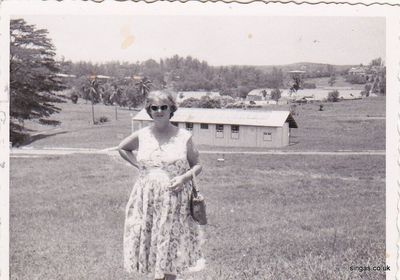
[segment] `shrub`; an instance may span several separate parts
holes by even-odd
[[[333,91],[328,93],[328,96],[327,101],[331,102],[335,102],[339,101],[339,92],[336,90]]]
[[[352,84],[365,84],[367,80],[366,77],[358,75],[347,75],[346,77],[346,81]]]
[[[229,104],[231,104],[235,102],[235,101],[232,97],[228,96],[221,96],[216,99],[218,99],[221,106],[221,107],[225,107]]]
[[[242,108],[244,107],[244,103],[231,103],[229,104],[228,104],[224,107],[227,108]]]
[[[277,87],[275,90],[274,88],[271,92],[271,99],[277,101],[281,98],[281,92]]]
[[[103,116],[102,115],[99,119],[99,122],[102,123],[108,122],[109,120],[107,117]]]
[[[78,94],[74,93],[71,95],[71,100],[73,104],[77,104],[78,98]]]
[[[199,107],[202,108],[221,108],[221,103],[220,99],[216,98],[211,98],[208,96],[204,96],[200,98]]]
[[[193,108],[199,107],[199,104],[200,100],[196,98],[191,97],[191,98],[186,99],[180,103],[180,107]]]
[[[372,86],[372,92],[375,93],[380,93],[379,83],[380,84],[379,78],[376,78]]]
[[[195,98],[191,98],[185,99],[182,103],[181,101],[180,107],[193,108],[221,108],[221,102],[219,98],[211,98],[208,96],[203,96],[199,99]]]
[[[107,122],[110,120],[105,116],[100,116],[102,117],[97,118],[94,122],[95,125]]]
[[[366,84],[364,87],[364,94],[367,98],[368,97],[372,87],[370,84]]]

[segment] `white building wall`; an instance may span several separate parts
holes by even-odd
[[[196,144],[201,144],[214,145],[215,128],[216,127],[210,124],[208,125],[208,129],[201,129],[201,125],[199,123],[195,123],[193,127],[193,131],[192,133],[195,140]]]
[[[249,147],[267,147],[272,148],[277,147],[281,147],[289,145],[289,124],[285,123],[283,127],[267,127],[245,126],[239,126],[239,135],[238,139],[232,138],[231,125],[224,125],[223,138],[216,137],[216,124],[208,124],[208,129],[201,129],[200,123],[194,123],[192,132],[193,138],[196,144],[210,145],[215,146],[226,146]],[[151,124],[153,121],[132,121],[132,131],[135,131]],[[271,133],[271,140],[265,140],[264,133]],[[186,129],[186,123],[178,123],[178,127],[181,128]]]
[[[222,137],[217,137],[216,125],[214,123],[212,126],[213,130],[214,140],[214,145],[219,146],[228,146],[227,137],[228,137],[227,128],[228,130],[228,125],[223,125],[223,133],[221,133]]]
[[[257,127],[257,147],[279,147],[279,144],[280,138],[278,134],[279,132],[277,128],[273,127]],[[265,138],[264,133],[271,133],[271,140],[265,140],[266,136]]]
[[[227,130],[228,138],[227,140],[231,147],[232,146],[240,147],[247,146],[245,140],[244,142],[244,137],[246,134],[245,132],[246,126],[239,126],[239,132],[237,133],[232,133],[231,125],[227,125]]]
[[[273,142],[273,147],[279,147],[283,146],[283,128],[281,127],[277,127],[279,128],[275,128],[276,137]]]
[[[141,124],[140,121],[132,121],[132,132],[134,132],[140,129],[141,128]]]
[[[284,122],[283,128],[283,132],[282,139],[283,137],[282,145],[284,146],[288,146],[289,144],[290,135],[289,124],[287,121],[285,124]]]
[[[132,132],[139,130],[147,126],[149,126],[152,122],[153,121],[148,121],[142,120],[138,121],[136,120],[132,120],[132,122],[131,126]]]
[[[240,146],[247,147],[256,147],[257,145],[257,137],[258,139],[257,132],[257,128],[254,126],[240,126],[239,130],[239,134]]]

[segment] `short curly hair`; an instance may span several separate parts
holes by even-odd
[[[171,91],[167,90],[159,90],[155,91],[152,91],[147,95],[145,105],[145,110],[152,119],[151,110],[150,108],[152,104],[156,99],[159,100],[166,101],[170,108],[170,118],[172,118],[174,114],[178,107],[173,93]]]

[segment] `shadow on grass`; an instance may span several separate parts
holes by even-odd
[[[28,145],[38,140],[42,139],[56,135],[61,134],[65,134],[69,131],[60,131],[62,132],[50,133],[41,133],[30,136],[31,135],[27,136],[26,140],[19,144],[19,146],[23,146]]]

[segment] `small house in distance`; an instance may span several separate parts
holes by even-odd
[[[367,73],[366,68],[367,67],[353,67],[348,71],[348,75],[354,76],[358,76],[365,77]]]
[[[290,131],[291,128],[298,128],[297,124],[289,111],[272,111],[250,110],[190,108],[189,108],[179,108],[175,113],[171,121],[174,125],[191,131],[196,144],[210,145],[215,146],[258,147],[278,148],[289,145]],[[149,125],[152,120],[143,108],[132,120],[132,132]]]
[[[271,90],[269,89],[254,89],[250,91],[246,97],[246,101],[257,101],[266,100],[271,98]]]

